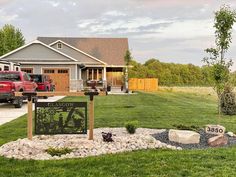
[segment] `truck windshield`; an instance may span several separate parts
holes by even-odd
[[[20,78],[20,74],[18,73],[0,73],[0,81],[4,81],[8,80],[13,81],[20,81],[21,79]]]

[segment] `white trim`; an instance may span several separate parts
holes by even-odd
[[[103,67],[106,65],[94,65],[96,64],[92,65],[92,63],[87,62],[89,63],[81,62],[52,62],[54,61],[50,62],[46,61],[48,62],[28,62],[24,61],[26,62],[20,62],[20,64],[43,64],[41,65],[48,64],[52,65],[59,64],[64,64],[68,65],[69,63],[69,65],[80,64],[85,64],[85,66],[92,66],[99,67]]]
[[[104,62],[95,57],[92,56],[76,48],[61,40],[58,40],[54,42],[48,45],[51,46],[59,42],[60,42],[69,47],[87,56],[97,61],[106,65],[107,63]]]
[[[65,57],[70,59],[74,61],[78,61],[77,60],[57,50],[41,42],[41,41],[36,40],[32,42],[18,48],[0,57],[0,59],[6,58],[5,57],[10,55],[29,46],[33,44],[40,44],[46,47],[51,50],[53,50],[53,51],[62,55]]]
[[[76,81],[78,77],[78,66],[79,65],[75,64],[75,77]]]

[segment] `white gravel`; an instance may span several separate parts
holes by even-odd
[[[151,149],[166,148],[176,150],[181,150],[182,148],[169,145],[161,142],[155,139],[151,134],[158,134],[166,130],[155,129],[137,128],[136,133],[131,135],[127,133],[125,128],[99,128],[94,130],[94,140],[88,140],[87,135],[47,135],[34,136],[32,141],[28,140],[27,138],[21,139],[7,143],[0,147],[0,155],[9,158],[24,159],[47,160],[56,159],[75,158],[79,158],[91,156],[97,156],[103,154],[111,154],[142,149]],[[67,148],[73,149],[71,153],[60,156],[52,156],[44,151],[50,147],[57,148],[69,147]],[[114,142],[103,142],[101,132],[110,132],[116,135],[113,138]]]

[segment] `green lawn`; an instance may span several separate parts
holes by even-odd
[[[124,177],[137,176],[168,176],[172,177],[177,176],[236,176],[236,146],[229,148],[223,148],[203,150],[185,150],[181,151],[159,150],[161,149],[154,150],[138,151],[113,155],[106,155],[81,159],[75,159],[56,161],[23,161],[0,157],[0,176],[51,176],[120,176]],[[216,101],[213,97],[193,94],[164,92],[150,94],[140,93],[136,95],[124,96],[107,96],[95,98],[95,127],[116,127],[123,126],[126,121],[131,120],[138,120],[141,127],[158,128],[171,128],[174,124],[195,125],[202,126],[209,123],[218,123],[224,125],[230,131],[236,131],[234,124],[236,121],[236,116],[225,116],[218,120],[216,110]],[[26,137],[26,115],[15,120],[0,127],[0,145],[18,138]],[[87,97],[67,97],[63,101],[82,101],[87,100]],[[126,107],[133,106],[130,108]]]

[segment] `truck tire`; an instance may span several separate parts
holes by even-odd
[[[17,98],[13,101],[16,102],[14,104],[15,108],[21,108],[23,104],[23,98],[21,97]]]

